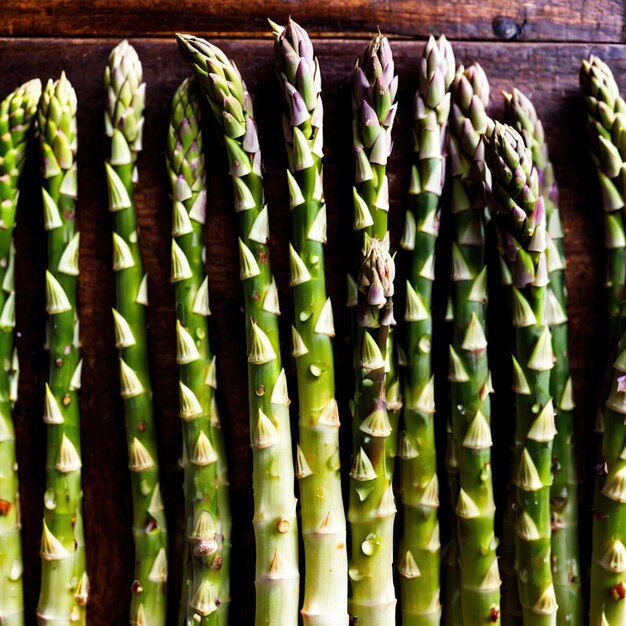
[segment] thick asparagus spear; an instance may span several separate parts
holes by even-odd
[[[445,149],[450,99],[449,88],[454,75],[454,55],[450,45],[442,35],[437,42],[432,36],[425,46],[418,69],[419,85],[413,104],[413,134],[415,142],[409,192],[409,200],[400,247],[410,252],[409,275],[406,286],[406,305],[404,315],[407,363],[403,384],[404,407],[403,412],[404,431],[399,444],[400,476],[398,496],[402,503],[403,527],[397,561],[400,576],[402,623],[408,626],[433,625],[440,623],[441,609],[439,581],[440,555],[434,414],[434,381],[431,364],[432,313],[431,307],[435,246],[440,224],[440,201],[445,179]]]
[[[304,272],[294,286],[294,332],[299,348],[296,354],[299,406],[299,445],[297,455],[297,476],[299,480],[305,560],[304,600],[301,612],[305,626],[348,625],[346,527],[339,470],[339,418],[335,392],[335,378],[332,340],[334,329],[331,300],[326,296],[324,265],[324,245],[326,241],[326,207],[324,203],[322,175],[323,140],[323,112],[321,96],[321,76],[318,62],[307,32],[290,18],[285,29],[272,23],[275,39],[275,63],[278,79],[286,101],[283,124],[289,167],[287,174],[293,225],[293,244],[290,249],[292,264]]]
[[[355,362],[356,384],[353,421],[353,462],[350,474],[350,500],[348,518],[351,527],[350,588],[349,612],[352,620],[363,626],[395,624],[395,594],[392,571],[393,555],[393,527],[396,510],[391,483],[390,452],[394,447],[386,400],[386,352],[390,325],[394,324],[392,300],[395,269],[393,260],[389,254],[389,237],[387,227],[389,203],[386,166],[391,147],[391,130],[396,111],[395,96],[397,85],[391,49],[386,38],[379,34],[370,43],[363,56],[357,61],[353,76],[353,135],[356,169],[354,196],[354,226],[359,253],[357,328],[355,334]]]
[[[9,626],[22,626],[24,622],[24,607],[22,583],[23,564],[20,531],[18,478],[12,408],[17,398],[17,386],[19,371],[17,352],[14,348],[15,304],[13,231],[15,226],[19,179],[22,172],[41,91],[41,82],[37,79],[25,83],[6,97],[0,104],[0,218],[4,226],[0,232],[0,347],[0,362],[4,364],[0,372],[0,617],[0,622]]]
[[[537,170],[540,192],[544,199],[547,228],[547,260],[550,283],[547,296],[546,320],[551,330],[553,351],[556,359],[550,380],[550,391],[554,401],[556,412],[555,420],[557,433],[553,443],[553,481],[551,489],[552,539],[552,570],[558,607],[557,626],[582,626],[584,619],[580,577],[578,522],[578,482],[575,451],[573,441],[575,435],[573,389],[570,373],[567,315],[567,292],[565,280],[565,253],[558,201],[558,191],[541,122],[531,101],[515,88],[511,94],[505,93],[505,114],[508,122],[519,132],[532,153],[534,166]]]
[[[134,202],[133,183],[137,178],[136,159],[141,149],[145,87],[141,64],[134,48],[125,40],[112,50],[104,73],[105,109],[105,130],[111,141],[111,153],[105,167],[109,194],[109,209],[113,217],[113,268],[116,273],[116,307],[113,311],[117,347],[120,358],[120,390],[124,404],[133,505],[133,532],[135,548],[135,567],[131,603],[131,623],[149,626],[165,624],[166,612],[167,551],[168,547],[166,522],[160,490],[156,433],[153,413],[146,320],[147,294],[147,277],[144,273],[138,239],[136,210]],[[179,346],[179,360],[185,351],[186,343]]]
[[[296,626],[298,619],[299,580],[293,467],[286,378],[281,363],[277,317],[279,313],[278,296],[269,260],[268,241],[269,237],[268,210],[264,200],[260,150],[250,96],[236,67],[219,48],[199,38],[188,35],[177,35],[182,54],[195,72],[224,137],[235,194],[235,208],[240,220],[240,276],[243,284],[245,300],[251,445],[253,457],[254,523],[256,542],[256,626]],[[296,285],[306,280],[308,271],[292,253],[291,282]]]
[[[180,361],[180,414],[183,430],[183,464],[188,548],[187,559],[184,626],[228,624],[229,591],[228,586],[229,561],[224,558],[222,534],[230,535],[230,519],[223,528],[219,490],[228,488],[218,480],[218,457],[226,454],[216,433],[221,427],[215,398],[216,378],[216,358],[212,354],[208,339],[209,294],[208,279],[204,264],[205,251],[203,233],[206,210],[206,186],[199,95],[193,80],[187,79],[176,90],[172,103],[166,157],[172,192],[173,209],[172,232],[172,281],[175,285],[178,344],[188,344],[188,357]]]
[[[550,372],[553,366],[553,355],[550,332],[545,316],[547,288],[549,284],[546,254],[546,219],[543,199],[539,193],[537,171],[533,167],[532,155],[519,134],[511,127],[497,123],[488,143],[486,160],[493,177],[491,195],[504,258],[512,276],[512,322],[515,329],[517,376],[515,387],[517,396],[514,468],[514,482],[516,489],[516,560],[520,602],[525,626],[556,626],[557,605],[551,570],[551,539],[550,486],[552,482],[552,443],[555,433],[553,401],[550,392]]]
[[[589,135],[602,193],[605,216],[606,276],[608,319],[608,345],[607,352],[610,362],[617,357],[607,372],[603,397],[610,390],[604,411],[599,410],[598,430],[603,433],[594,505],[591,575],[590,626],[611,626],[626,622],[626,581],[623,576],[626,571],[626,491],[624,487],[626,472],[626,456],[623,451],[626,434],[624,384],[626,336],[624,336],[624,289],[626,278],[626,239],[623,210],[625,202],[622,177],[623,163],[626,154],[622,138],[626,122],[626,106],[609,67],[597,57],[592,56],[588,61],[583,61],[580,76],[581,89],[587,104]],[[621,332],[622,336],[618,346],[618,337]]]
[[[48,81],[39,103],[38,120],[43,179],[44,226],[48,234],[48,269],[46,273],[46,298],[50,359],[50,372],[45,394],[44,421],[47,425],[46,491],[44,495],[44,518],[40,552],[42,560],[41,586],[37,614],[40,626],[85,624],[89,586],[85,566],[85,549],[83,535],[80,440],[80,416],[78,395],[81,369],[76,295],[79,270],[79,236],[75,221],[75,203],[77,195],[77,177],[76,158],[77,140],[76,117],[77,99],[73,88],[63,73],[57,82]]]
[[[452,273],[453,337],[450,349],[451,416],[452,432],[459,477],[459,487],[455,509],[457,520],[460,572],[460,594],[463,623],[500,623],[500,577],[496,554],[497,543],[494,532],[494,505],[491,462],[491,416],[490,395],[492,391],[487,352],[486,325],[487,301],[487,271],[485,247],[486,206],[483,188],[484,158],[485,148],[483,138],[493,125],[486,113],[489,96],[488,82],[480,66],[474,65],[467,69],[459,68],[454,82],[450,123],[450,156],[452,180]]]

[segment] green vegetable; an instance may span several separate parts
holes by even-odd
[[[144,272],[138,238],[136,208],[134,202],[133,183],[137,181],[136,160],[142,147],[143,115],[145,91],[141,63],[134,48],[125,40],[111,51],[104,75],[105,107],[105,130],[111,141],[111,152],[106,164],[109,206],[113,221],[113,268],[116,273],[116,306],[113,312],[116,342],[120,359],[120,390],[124,404],[133,505],[133,532],[135,552],[135,567],[131,603],[131,623],[148,626],[165,625],[168,540],[166,522],[160,489],[157,442],[153,411],[146,320],[147,296],[147,276]],[[187,345],[179,345],[179,361]]]
[[[567,317],[567,291],[565,281],[565,253],[558,201],[558,191],[541,122],[531,101],[515,88],[511,94],[504,93],[507,120],[519,132],[532,153],[534,165],[538,172],[539,190],[544,199],[547,225],[547,260],[550,283],[546,303],[546,320],[551,329],[553,351],[556,358],[550,381],[550,389],[556,409],[555,423],[557,431],[553,445],[553,482],[551,488],[552,534],[552,570],[558,607],[557,626],[580,626],[584,623],[583,600],[580,579],[580,570],[578,524],[578,481],[575,449],[572,441],[575,435],[573,388],[569,364],[569,347]]]
[[[22,172],[41,91],[41,82],[37,79],[23,84],[4,99],[0,104],[0,217],[3,227],[0,231],[0,344],[0,360],[4,365],[0,372],[0,556],[0,612],[2,623],[8,626],[24,626],[24,605],[22,583],[23,564],[20,531],[18,477],[12,409],[17,397],[19,370],[17,351],[14,347],[15,305],[13,232],[15,227],[19,179]]]
[[[419,85],[413,106],[413,128],[414,146],[409,193],[409,201],[400,248],[410,252],[409,274],[406,286],[406,305],[404,313],[407,365],[403,383],[404,408],[403,413],[404,431],[401,435],[399,446],[400,486],[398,496],[402,503],[403,529],[396,563],[400,574],[402,623],[415,626],[440,624],[441,617],[440,586],[440,549],[438,516],[439,490],[436,472],[434,382],[431,363],[432,323],[431,306],[435,248],[440,224],[440,201],[445,179],[445,147],[450,100],[449,88],[454,75],[454,55],[450,45],[442,35],[437,42],[432,36],[425,47],[418,68]]]
[[[295,324],[293,328],[300,414],[296,475],[299,480],[305,560],[304,598],[302,612],[304,625],[348,625],[346,526],[339,469],[339,416],[335,393],[335,377],[332,338],[335,334],[331,301],[326,294],[324,267],[324,245],[326,241],[326,207],[323,196],[322,169],[323,145],[323,115],[319,64],[307,32],[290,18],[285,29],[271,22],[275,38],[275,68],[286,103],[283,122],[289,168],[287,175],[293,226],[293,236],[290,252],[293,279]]]
[[[216,436],[220,428],[215,392],[217,384],[216,363],[208,342],[209,288],[204,261],[205,251],[203,233],[206,210],[206,189],[200,103],[194,82],[187,78],[176,90],[172,103],[166,157],[172,192],[173,211],[172,228],[172,281],[175,286],[178,345],[189,344],[189,356],[180,362],[179,409],[183,431],[183,461],[186,515],[186,534],[188,543],[184,618],[181,623],[189,626],[227,623],[229,602],[228,576],[230,563],[224,557],[222,533],[230,538],[230,520],[228,516],[225,529],[220,508],[220,488],[226,490],[222,497],[228,498],[227,486],[218,480],[218,459],[225,454],[221,439]]]
[[[219,48],[199,38],[188,35],[177,35],[180,51],[196,75],[223,135],[234,189],[235,209],[240,221],[239,253],[240,257],[240,275],[243,285],[245,301],[251,446],[253,457],[254,523],[256,542],[256,609],[255,622],[257,626],[297,626],[298,620],[299,580],[297,545],[297,526],[288,396],[285,373],[281,363],[277,317],[280,312],[276,284],[272,275],[267,244],[269,237],[268,209],[264,201],[260,150],[250,97],[238,70]],[[291,284],[295,286],[304,281],[307,274],[306,266],[291,254]]]
[[[48,268],[46,272],[46,303],[50,359],[50,373],[45,392],[44,421],[47,426],[46,490],[44,496],[44,520],[40,551],[42,562],[41,585],[37,614],[39,626],[85,624],[89,586],[85,565],[85,552],[82,515],[80,420],[78,393],[81,383],[81,367],[76,295],[79,270],[79,236],[75,221],[75,205],[77,194],[77,176],[76,159],[77,139],[76,120],[77,100],[73,87],[63,73],[57,82],[49,81],[39,102],[38,123],[43,179],[44,226],[48,236]]]
[[[514,387],[517,396],[514,465],[513,477],[516,490],[516,561],[520,602],[525,626],[556,626],[557,604],[551,569],[551,530],[550,487],[552,483],[552,442],[556,432],[553,403],[550,393],[550,375],[554,358],[550,332],[545,314],[547,290],[549,283],[546,249],[546,218],[543,200],[539,192],[537,171],[533,166],[532,155],[519,134],[511,127],[497,123],[486,149],[486,162],[492,174],[491,200],[496,210],[495,216],[501,251],[512,277],[512,323],[515,328]]]
[[[453,329],[448,380],[451,384],[451,430],[458,472],[458,489],[455,509],[459,551],[461,608],[464,624],[483,623],[500,624],[500,576],[496,554],[497,543],[494,532],[494,504],[491,462],[491,414],[490,395],[493,391],[487,353],[486,323],[487,311],[487,270],[485,240],[486,209],[481,171],[484,167],[484,135],[489,132],[493,124],[486,113],[489,97],[489,84],[481,67],[475,64],[467,69],[459,68],[452,89],[452,107],[450,117],[450,157],[452,181],[452,258],[451,265]]]
[[[391,147],[391,130],[397,106],[394,102],[397,86],[391,49],[386,38],[379,34],[370,43],[362,58],[357,61],[353,76],[354,151],[356,159],[354,197],[354,227],[359,253],[358,287],[355,341],[355,361],[356,383],[353,420],[353,462],[350,474],[350,498],[348,518],[351,530],[351,552],[349,564],[350,589],[349,610],[352,620],[361,626],[394,625],[396,602],[392,571],[393,555],[393,529],[396,510],[392,487],[392,473],[389,461],[395,448],[386,402],[386,355],[390,324],[394,324],[392,299],[395,267],[389,252],[388,216],[389,202],[386,166]]]
[[[606,274],[608,321],[608,367],[600,397],[606,399],[605,409],[599,408],[596,429],[602,433],[602,444],[594,502],[591,566],[590,626],[612,626],[626,622],[626,582],[624,574],[626,570],[626,489],[624,479],[626,475],[626,456],[623,449],[626,436],[624,382],[626,344],[623,303],[626,278],[626,240],[624,222],[623,162],[626,151],[622,146],[622,137],[626,123],[626,106],[609,67],[597,57],[591,56],[588,61],[583,61],[580,73],[580,85],[587,107],[587,119],[593,159],[596,166],[603,200],[605,222]]]

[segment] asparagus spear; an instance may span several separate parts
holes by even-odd
[[[228,562],[224,559],[219,490],[228,488],[218,481],[218,458],[225,452],[215,434],[220,425],[215,398],[216,378],[216,359],[211,350],[208,339],[209,294],[208,279],[204,265],[205,251],[203,233],[206,209],[206,190],[200,104],[193,80],[185,79],[175,92],[172,103],[166,157],[172,192],[173,209],[172,232],[172,281],[175,285],[178,344],[188,344],[188,357],[180,362],[180,414],[183,431],[183,461],[188,551],[187,556],[185,617],[182,625],[209,625],[228,622]],[[221,621],[218,612],[223,613]]]
[[[120,360],[120,390],[124,404],[133,505],[133,532],[135,548],[135,567],[131,603],[131,623],[149,626],[165,624],[166,611],[167,552],[168,546],[166,522],[160,490],[156,433],[153,412],[146,322],[147,294],[147,277],[144,273],[138,239],[136,210],[134,202],[133,182],[137,180],[136,159],[142,147],[143,115],[145,88],[140,61],[134,49],[125,39],[112,50],[104,74],[105,108],[105,130],[111,141],[111,154],[105,165],[109,195],[109,209],[113,216],[113,268],[116,273],[116,307],[113,311],[116,339]],[[179,348],[179,361],[187,346],[183,343]]]
[[[485,145],[482,137],[491,130],[492,122],[486,114],[489,97],[489,86],[482,68],[475,64],[466,70],[460,67],[454,80],[450,127],[450,154],[452,181],[452,295],[454,331],[450,352],[451,414],[452,436],[459,476],[459,488],[455,505],[459,550],[460,576],[460,595],[463,623],[500,623],[500,577],[496,554],[496,541],[494,531],[494,505],[491,462],[491,417],[490,394],[492,390],[487,351],[486,326],[487,300],[487,270],[485,248],[486,207],[482,182],[483,178]]]
[[[591,575],[590,626],[611,626],[626,621],[626,583],[624,579],[626,553],[625,544],[626,513],[623,477],[626,471],[623,448],[626,431],[625,425],[624,382],[626,337],[624,333],[624,289],[626,278],[626,241],[623,212],[624,200],[622,169],[625,152],[621,139],[626,123],[626,107],[609,67],[597,57],[591,56],[589,60],[583,62],[580,74],[580,85],[587,104],[589,136],[602,192],[605,215],[605,244],[607,251],[608,356],[610,361],[617,356],[605,381],[605,387],[610,390],[604,411],[599,409],[602,445],[594,503]],[[618,344],[617,338],[621,332],[622,336]]]
[[[57,82],[49,81],[39,102],[38,124],[44,185],[43,189],[44,225],[48,235],[48,269],[46,273],[46,298],[50,359],[50,372],[45,394],[44,421],[47,425],[46,490],[44,496],[44,517],[40,553],[42,560],[41,585],[37,614],[39,626],[85,624],[89,586],[86,572],[82,514],[80,419],[78,393],[81,371],[76,295],[79,270],[79,235],[75,221],[75,205],[77,194],[77,176],[76,159],[77,139],[76,118],[77,100],[73,87],[63,73]]]
[[[281,363],[277,317],[280,311],[275,281],[272,275],[267,244],[269,237],[268,210],[264,200],[260,150],[250,95],[236,67],[219,48],[199,38],[188,35],[177,35],[180,51],[195,73],[223,134],[234,188],[235,208],[240,220],[240,276],[243,284],[245,300],[251,445],[253,458],[254,524],[256,543],[256,626],[296,626],[298,619],[299,583],[297,544],[297,525],[293,487],[294,480],[286,378]],[[306,280],[309,270],[291,253],[291,284],[296,285]]]
[[[300,414],[296,474],[299,479],[305,559],[304,599],[301,612],[305,626],[348,625],[346,527],[339,470],[339,418],[335,392],[335,378],[332,340],[334,329],[331,300],[326,296],[324,265],[324,244],[326,240],[326,207],[324,203],[322,176],[323,138],[323,116],[320,68],[309,37],[305,30],[289,18],[286,28],[271,23],[275,38],[275,68],[286,103],[283,124],[289,167],[287,175],[293,224],[293,244],[290,248],[291,262],[302,273],[294,288],[294,335],[297,339],[296,365]]]
[[[541,122],[531,101],[515,88],[511,94],[505,93],[505,113],[507,120],[521,135],[526,145],[532,152],[533,162],[538,174],[539,190],[544,199],[547,225],[547,260],[550,283],[547,296],[546,320],[551,329],[553,350],[556,359],[550,380],[550,391],[554,400],[556,412],[555,420],[557,433],[553,445],[553,481],[551,489],[552,539],[552,569],[556,596],[558,605],[557,626],[582,626],[583,616],[578,540],[578,482],[575,449],[572,441],[575,435],[573,389],[570,373],[567,316],[567,291],[565,281],[565,253],[558,201],[558,191]]]
[[[386,165],[391,146],[391,130],[397,106],[394,102],[397,86],[391,49],[386,38],[379,34],[370,43],[362,58],[357,60],[353,76],[353,135],[356,170],[354,196],[354,226],[359,253],[357,328],[355,334],[355,361],[356,383],[353,426],[353,462],[350,474],[350,498],[348,518],[351,526],[350,587],[349,611],[352,620],[362,626],[394,624],[396,603],[392,572],[393,552],[393,528],[396,509],[391,485],[390,451],[394,447],[386,399],[386,353],[390,325],[394,324],[392,299],[395,267],[389,252],[389,236],[387,227],[389,203]]]
[[[0,372],[0,556],[0,621],[9,626],[22,626],[24,622],[24,611],[22,581],[23,562],[20,533],[18,477],[12,409],[17,397],[17,385],[19,373],[17,351],[14,347],[15,305],[13,232],[15,224],[19,182],[41,92],[41,82],[37,79],[23,84],[4,99],[0,104],[0,218],[4,226],[0,233],[0,345],[0,360],[4,365]]]
[[[445,147],[450,100],[449,89],[454,73],[454,55],[450,45],[442,35],[437,42],[432,36],[425,46],[418,69],[419,86],[415,96],[413,110],[413,134],[415,143],[409,193],[409,202],[400,247],[410,252],[409,275],[406,286],[406,305],[404,315],[406,342],[407,366],[403,387],[404,405],[403,416],[404,428],[399,446],[400,469],[399,496],[402,503],[403,527],[397,561],[400,577],[402,622],[408,626],[440,624],[441,610],[439,582],[440,554],[434,416],[434,381],[431,364],[432,313],[431,306],[435,246],[439,229],[441,196],[445,179]]]
[[[514,467],[514,481],[516,488],[516,559],[520,602],[525,626],[556,626],[557,605],[551,569],[550,486],[552,482],[552,443],[555,433],[553,401],[550,392],[550,372],[553,366],[553,355],[550,332],[545,316],[547,288],[549,284],[546,255],[546,219],[543,199],[539,193],[537,171],[533,167],[532,155],[519,134],[511,127],[497,123],[486,149],[487,163],[493,177],[491,198],[496,210],[495,217],[504,256],[512,277],[512,323],[515,328],[516,366],[515,390],[517,395]]]

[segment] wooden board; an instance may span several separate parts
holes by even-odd
[[[412,38],[445,32],[450,38],[492,40],[516,38],[531,41],[583,41],[624,42],[624,4],[619,0],[534,0],[522,3],[511,0],[469,0],[462,2],[451,0],[420,1],[408,0],[343,0],[339,2],[324,0],[310,0],[305,3],[296,3],[292,0],[278,0],[270,4],[261,0],[242,0],[236,3],[223,0],[40,0],[4,0],[0,25],[0,35],[43,36],[125,36],[133,33],[148,36],[168,36],[177,31],[192,32],[209,36],[269,36],[267,18],[282,22],[293,14],[314,36],[347,37],[371,36],[379,27],[385,34]]]
[[[103,136],[101,75],[114,40],[1,39],[0,54],[5,69],[0,76],[0,95],[30,77],[56,77],[64,68],[79,94],[79,224],[81,232],[80,318],[84,358],[82,401],[86,540],[91,581],[90,625],[127,624],[130,585],[132,580],[131,505],[121,401],[118,396],[118,367],[110,309],[114,300],[110,229],[103,169],[106,146]],[[456,43],[458,60],[483,64],[491,80],[495,113],[501,108],[500,91],[515,85],[533,97],[544,120],[561,192],[567,246],[573,369],[581,436],[589,434],[594,392],[590,370],[601,344],[602,268],[601,208],[597,185],[585,146],[584,112],[576,81],[580,60],[592,50],[610,62],[622,87],[626,87],[626,47],[615,45],[550,44],[500,44]],[[141,244],[149,277],[150,303],[149,315],[156,411],[163,462],[163,494],[172,536],[170,593],[172,625],[177,612],[183,503],[178,460],[181,448],[175,352],[173,290],[169,282],[170,210],[164,162],[165,134],[169,101],[178,82],[189,74],[172,41],[136,40],[148,85],[144,151],[140,160],[140,185],[137,192]],[[254,603],[252,509],[242,302],[236,246],[236,221],[230,205],[231,191],[223,150],[212,132],[208,134],[209,199],[207,239],[213,317],[212,340],[219,357],[224,421],[229,442],[235,523],[234,556],[238,571],[233,591],[233,624],[250,624]],[[27,605],[31,625],[36,605],[44,479],[45,433],[41,417],[48,356],[43,352],[45,239],[36,166],[31,165],[22,197],[17,235],[17,317],[22,368],[17,418],[25,546]],[[350,358],[346,317],[342,312],[344,270],[349,260],[352,212],[351,189],[352,166],[349,81],[354,60],[364,47],[365,41],[317,40],[324,85],[326,155],[325,182],[329,219],[328,270],[329,290],[336,312],[339,389],[346,457],[349,453]],[[280,117],[281,97],[272,72],[272,43],[258,40],[222,40],[221,45],[235,59],[253,95],[265,165],[272,234],[272,256],[282,307],[281,326],[287,338],[292,313],[287,248],[290,229]],[[394,49],[400,84],[395,150],[390,166],[391,215],[394,245],[398,242],[411,148],[409,128],[411,99],[416,86],[415,63],[423,47],[419,42],[395,42]],[[493,368],[508,369],[509,358],[504,345],[493,349]],[[495,419],[510,424],[511,408],[503,401]],[[581,468],[593,463],[593,450],[581,448]],[[289,366],[290,388],[295,391],[293,367]],[[289,345],[283,345],[287,365]],[[507,474],[503,465],[494,473]]]

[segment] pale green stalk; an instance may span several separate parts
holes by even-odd
[[[77,306],[77,288],[79,269],[79,236],[75,220],[75,205],[77,194],[77,175],[76,158],[77,140],[76,117],[77,102],[75,91],[63,73],[57,82],[49,81],[39,102],[38,123],[44,184],[43,190],[44,221],[48,242],[48,268],[46,274],[46,308],[48,315],[48,338],[50,357],[50,372],[45,391],[44,421],[47,427],[46,490],[44,496],[44,519],[40,553],[42,559],[41,584],[37,615],[39,626],[73,626],[85,624],[89,586],[85,565],[85,550],[83,534],[80,440],[80,417],[78,393],[81,383]]]
[[[15,312],[14,257],[13,233],[16,221],[16,212],[19,192],[18,185],[25,161],[27,149],[41,92],[41,82],[37,79],[25,83],[6,97],[0,104],[0,221],[4,227],[0,231],[0,361],[3,365],[0,369],[0,622],[5,626],[24,626],[24,605],[22,583],[23,564],[20,531],[18,478],[14,427],[12,416],[13,406],[16,400],[19,371],[17,351],[14,345]]]
[[[389,194],[386,167],[391,148],[391,132],[397,106],[394,102],[397,86],[391,49],[386,38],[379,34],[370,43],[362,58],[358,58],[353,75],[353,141],[355,157],[354,218],[359,267],[355,343],[355,364],[356,384],[353,419],[353,462],[350,474],[350,500],[348,517],[351,531],[351,551],[349,565],[350,588],[349,609],[352,620],[362,626],[389,626],[395,624],[396,600],[393,582],[393,529],[396,510],[392,487],[392,456],[396,446],[388,413],[386,374],[388,368],[386,356],[390,325],[394,324],[392,299],[395,267],[389,252],[388,218]]]
[[[211,350],[208,337],[209,287],[205,264],[204,228],[207,197],[199,94],[193,81],[187,78],[175,92],[172,102],[166,156],[173,201],[171,279],[175,285],[177,345],[188,347],[186,358],[179,360],[179,410],[183,432],[183,456],[187,548],[184,582],[185,614],[180,623],[184,626],[212,626],[228,622],[229,593],[228,588],[229,561],[224,559],[219,490],[227,488],[218,481],[218,457],[225,454],[214,434],[221,428],[215,393],[217,385],[216,359]],[[230,537],[230,527],[225,534]]]
[[[124,405],[133,508],[133,531],[135,555],[134,581],[132,585],[130,622],[136,626],[160,626],[165,624],[168,568],[167,556],[168,546],[166,521],[160,488],[156,429],[153,411],[146,315],[148,302],[147,285],[138,238],[136,207],[134,201],[134,184],[137,180],[136,159],[142,147],[143,115],[145,91],[141,64],[134,48],[125,40],[111,51],[104,75],[105,111],[105,130],[111,141],[110,155],[105,165],[113,227],[113,268],[116,274],[116,303],[113,314],[120,369],[120,390]]]
[[[494,530],[495,505],[493,491],[491,456],[492,439],[490,395],[493,391],[487,353],[486,321],[487,315],[487,269],[485,245],[486,204],[483,191],[484,151],[483,135],[490,131],[493,123],[486,114],[489,98],[489,85],[482,68],[476,63],[467,69],[459,68],[452,89],[452,107],[450,115],[450,157],[452,180],[451,222],[452,226],[452,284],[453,336],[450,352],[449,380],[451,384],[451,433],[456,453],[459,486],[455,508],[459,550],[461,610],[464,624],[481,623],[500,624],[500,576],[496,552],[497,543]]]
[[[326,295],[324,256],[327,226],[322,177],[323,137],[323,118],[320,68],[307,32],[290,19],[285,29],[271,22],[275,38],[275,68],[286,103],[282,117],[289,168],[287,173],[293,228],[292,244],[290,248],[291,280],[294,292],[294,354],[298,383],[299,411],[299,442],[296,459],[296,475],[299,480],[305,564],[304,594],[302,612],[304,626],[348,626],[347,596],[348,570],[346,543],[346,522],[341,489],[339,454],[339,416],[335,392],[335,376],[332,339],[335,333],[331,300]]]
[[[268,245],[269,233],[268,209],[264,200],[260,150],[251,101],[244,83],[236,67],[219,48],[199,38],[188,35],[177,35],[179,47],[183,56],[191,66],[204,92],[225,141],[230,173],[234,188],[235,209],[240,221],[239,253],[240,257],[240,273],[245,299],[250,429],[253,462],[254,524],[256,543],[256,626],[296,626],[298,622],[299,585],[296,507],[287,386],[285,373],[281,363],[278,322],[279,308],[277,289],[271,270]],[[294,267],[291,274],[293,284],[299,277],[298,268]]]
[[[537,170],[540,190],[546,207],[547,235],[547,261],[550,280],[546,305],[546,321],[551,329],[553,350],[556,358],[550,381],[556,412],[555,420],[557,432],[553,445],[553,481],[551,489],[552,536],[552,568],[558,607],[557,626],[580,626],[584,623],[583,600],[580,577],[579,540],[578,476],[574,443],[575,433],[573,385],[570,374],[567,308],[567,290],[565,282],[565,253],[558,201],[558,192],[542,124],[531,101],[515,88],[511,94],[505,93],[505,111],[508,122],[519,131],[526,145],[532,152],[534,165]]]
[[[434,279],[434,256],[440,221],[440,203],[445,177],[445,150],[450,98],[449,89],[454,73],[454,56],[450,45],[443,35],[437,42],[432,36],[425,46],[418,68],[419,85],[413,105],[413,129],[414,145],[409,192],[409,200],[400,247],[410,253],[404,317],[407,365],[403,383],[403,419],[404,427],[399,446],[399,462],[400,476],[398,496],[402,504],[403,528],[399,549],[397,566],[400,575],[402,623],[408,626],[426,626],[439,624],[441,617],[440,584],[440,563],[441,557],[438,520],[439,490],[436,472],[434,381],[432,369],[432,287]]]

